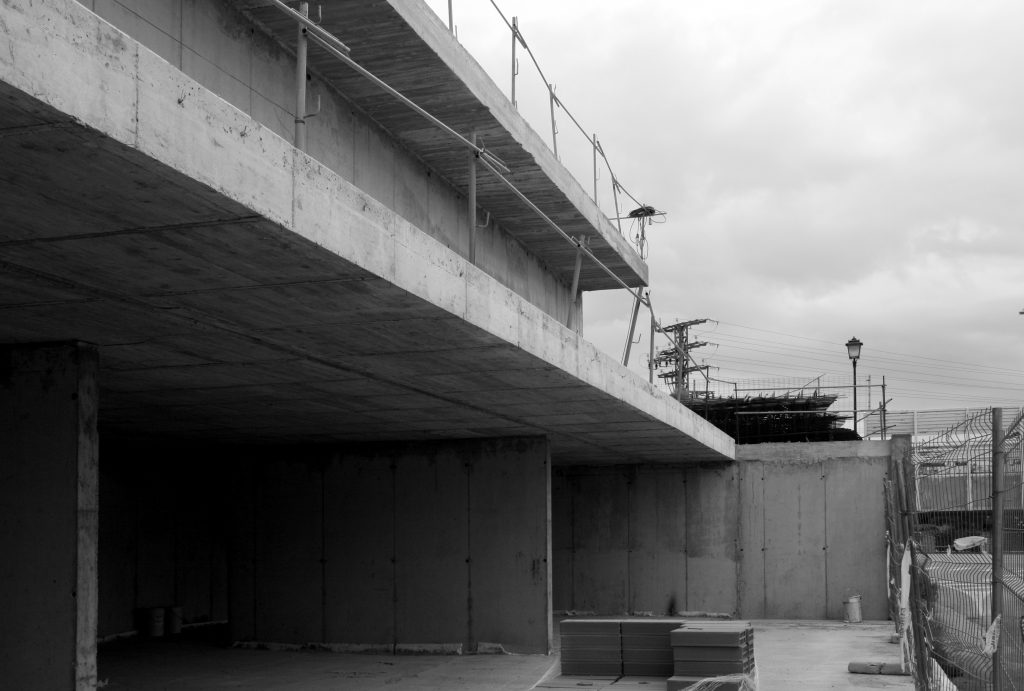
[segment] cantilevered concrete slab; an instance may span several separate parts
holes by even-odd
[[[475,130],[481,143],[512,169],[508,178],[569,235],[587,237],[591,251],[623,282],[634,287],[648,284],[648,269],[646,264],[484,71],[424,2],[405,0],[366,2],[362,0],[327,0],[316,12],[322,27],[341,39],[351,50],[351,58],[467,138]],[[468,189],[467,150],[405,105],[319,47],[309,45],[309,68],[335,87],[413,153],[461,190]],[[571,284],[577,251],[482,167],[478,175],[477,201],[512,235],[566,282]],[[295,47],[297,23],[267,0],[235,0],[235,4],[269,31],[286,47]],[[580,276],[580,290],[618,289],[622,285],[591,261],[584,262]]]
[[[82,340],[97,345],[101,362],[101,429],[121,435],[165,434],[224,441],[312,442],[548,435],[558,463],[719,461],[733,459],[733,440],[604,355],[578,336],[362,192],[74,2],[5,5],[0,46],[0,316],[0,343]]]

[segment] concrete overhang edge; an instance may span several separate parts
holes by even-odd
[[[649,285],[649,269],[646,263],[612,224],[575,178],[556,157],[551,149],[526,121],[473,57],[444,26],[426,3],[421,0],[387,0],[391,6],[467,87],[498,121],[532,156],[554,185],[560,189],[601,238],[623,259],[640,280],[634,287]]]
[[[0,52],[0,79],[84,125],[210,187],[275,224],[318,245],[339,258],[389,282],[594,387],[707,448],[711,455],[733,461],[736,449],[731,438],[476,267],[204,87],[78,3],[70,1],[40,4],[4,9],[7,32],[0,37],[10,45]]]

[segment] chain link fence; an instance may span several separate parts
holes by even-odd
[[[1022,476],[1022,414],[1019,410],[987,409],[964,414],[957,423],[938,434],[923,439],[904,435],[894,439],[893,462],[885,488],[889,542],[890,611],[902,634],[903,654],[914,673],[917,689],[1024,691],[1024,483]]]

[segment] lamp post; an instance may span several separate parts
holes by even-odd
[[[862,342],[855,337],[853,337],[845,344],[848,351],[848,356],[852,362],[853,372],[853,429],[856,434],[857,432],[857,362],[861,354]]]

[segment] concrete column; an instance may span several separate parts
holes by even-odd
[[[97,357],[94,348],[73,344],[0,347],[0,560],[0,664],[4,688],[93,689],[96,683],[97,555],[98,520]]]

